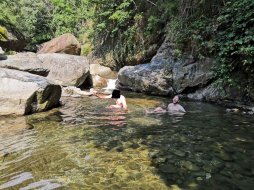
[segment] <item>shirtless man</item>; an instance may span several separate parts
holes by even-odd
[[[170,103],[167,108],[168,109],[164,109],[160,107],[158,107],[153,111],[150,113],[162,113],[169,112],[173,113],[177,112],[180,113],[184,113],[186,112],[184,108],[179,104],[179,98],[180,97],[176,96],[173,99],[173,103]]]
[[[96,96],[103,99],[107,99],[112,98],[116,99],[116,103],[115,105],[111,105],[106,108],[123,108],[125,110],[129,109],[127,107],[127,105],[126,100],[124,96],[122,94],[121,96],[120,90],[113,90],[112,94],[110,95],[100,95],[96,94],[96,92],[93,94]]]

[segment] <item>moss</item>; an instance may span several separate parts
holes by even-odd
[[[0,26],[0,40],[3,41],[3,40],[6,41],[6,38],[8,34],[8,32],[5,27]]]

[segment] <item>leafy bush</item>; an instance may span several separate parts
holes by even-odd
[[[223,78],[225,82],[230,84],[239,83],[238,78],[233,74],[237,72],[241,75],[241,80],[244,75],[244,81],[253,84],[254,80],[254,11],[254,1],[250,0],[236,0],[238,1],[229,2],[222,11],[220,15],[217,19],[217,26],[216,44],[218,59],[218,68],[217,73],[218,77]],[[246,87],[248,86],[246,83]]]

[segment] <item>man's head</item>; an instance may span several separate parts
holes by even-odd
[[[179,102],[179,98],[176,94],[176,96],[174,96],[173,101],[174,104],[177,104]]]
[[[120,94],[121,96],[120,91],[121,90],[115,90],[117,89],[113,90],[112,94],[112,98],[116,98],[116,99],[120,98]]]

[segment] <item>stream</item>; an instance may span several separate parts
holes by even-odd
[[[109,110],[104,107],[114,103],[113,100],[98,99],[94,96],[76,98],[66,97],[61,99],[63,106],[46,112],[21,117],[5,116],[0,116],[0,189],[23,190],[38,189],[42,190],[61,189],[106,189],[110,190],[117,189],[136,189],[140,190],[157,189],[161,190],[168,189],[177,190],[182,189],[251,190],[254,186],[254,117],[240,113],[227,113],[226,108],[206,103],[184,101],[180,102],[187,111],[186,115],[158,114],[145,114],[145,109],[151,109],[157,106],[166,106],[171,100],[164,97],[158,97],[126,92],[125,95],[129,109],[127,113],[120,110]]]

